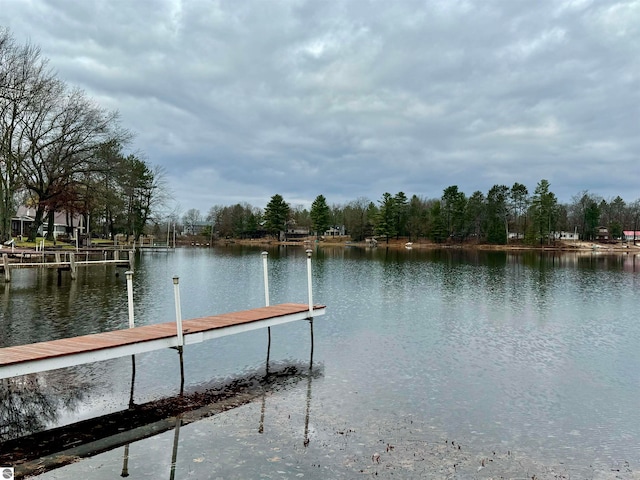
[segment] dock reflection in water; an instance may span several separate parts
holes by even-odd
[[[121,476],[129,476],[130,460],[129,450],[132,443],[174,430],[172,450],[166,454],[172,456],[168,478],[174,479],[179,453],[178,445],[181,427],[260,399],[262,403],[260,417],[257,421],[257,431],[264,433],[266,401],[271,394],[290,388],[307,379],[307,394],[303,444],[307,446],[312,379],[323,376],[322,365],[305,365],[298,363],[270,364],[268,372],[263,369],[220,382],[212,382],[180,395],[136,405],[132,398],[128,409],[49,430],[37,432],[47,423],[54,423],[61,405],[56,403],[43,387],[47,382],[43,378],[52,379],[58,372],[5,380],[0,391],[1,399],[21,398],[21,406],[14,402],[3,403],[12,409],[3,408],[2,444],[0,444],[0,464],[14,466],[18,478],[38,474],[67,465],[76,461],[124,446]],[[73,406],[73,396],[67,400],[65,407]],[[135,372],[133,368],[131,392],[133,396]],[[65,398],[57,401],[64,404]]]

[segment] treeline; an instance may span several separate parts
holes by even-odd
[[[104,110],[82,91],[68,85],[57,77],[35,46],[18,44],[6,29],[0,28],[0,239],[4,241],[11,235],[11,219],[15,216],[19,205],[27,205],[35,210],[35,220],[28,232],[32,242],[45,221],[47,230],[53,236],[54,211],[66,211],[70,217],[81,214],[106,236],[121,233],[139,236],[151,217],[154,208],[163,202],[166,191],[163,172],[151,166],[138,155],[124,153],[123,149],[131,139],[131,135],[120,127],[117,113]]]
[[[213,206],[204,219],[198,209],[189,210],[182,218],[187,232],[195,232],[195,225],[207,224],[201,234],[219,237],[248,238],[267,234],[276,235],[281,231],[298,227],[308,228],[317,235],[323,235],[329,228],[344,227],[347,233],[355,242],[373,236],[389,239],[403,237],[412,240],[428,238],[436,242],[457,242],[472,241],[496,244],[504,244],[516,240],[532,244],[551,243],[559,232],[577,232],[583,240],[596,240],[599,227],[607,227],[610,238],[621,238],[624,230],[637,230],[640,217],[640,199],[627,204],[620,196],[607,200],[587,191],[579,192],[568,205],[559,203],[547,180],[542,179],[531,193],[522,183],[514,183],[511,187],[496,184],[486,194],[477,190],[468,196],[455,185],[447,187],[439,198],[423,198],[416,195],[409,197],[401,191],[396,194],[385,193],[375,202],[365,198],[359,198],[343,205],[328,205],[324,195],[317,196],[309,210],[301,206],[292,207],[278,194],[274,195],[263,210],[245,203],[231,206]]]

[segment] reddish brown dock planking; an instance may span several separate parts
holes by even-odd
[[[168,322],[82,336],[55,340],[26,345],[8,347],[0,349],[0,378],[5,378],[113,358],[165,348],[178,346],[176,322]],[[272,306],[187,320],[182,320],[185,345],[210,339],[323,315],[326,307],[322,305],[314,305],[312,315],[307,304],[286,303]]]

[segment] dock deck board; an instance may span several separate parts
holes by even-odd
[[[178,345],[176,322],[162,323],[36,343],[32,344],[0,348],[0,378],[5,378],[32,373],[124,356]],[[185,345],[223,336],[309,318],[309,306],[304,304],[288,303],[278,305],[192,319],[182,321]],[[313,316],[325,314],[325,305],[314,305]]]

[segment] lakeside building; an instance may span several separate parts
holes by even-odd
[[[627,230],[623,231],[623,240],[625,241],[629,241],[633,242],[636,241],[640,241],[640,231],[634,231]]]
[[[54,212],[54,228],[53,235],[55,239],[60,235],[68,235],[73,237],[76,231],[79,233],[85,233],[85,226],[84,217],[78,214],[74,214],[64,211]],[[12,237],[22,237],[27,236],[35,220],[35,208],[31,208],[26,206],[19,206],[15,217],[11,218],[11,233]],[[47,235],[48,222],[47,220],[51,212],[47,212],[38,231],[38,235]]]
[[[579,235],[577,231],[571,232],[559,231],[561,232],[556,232],[554,233],[554,237],[556,240],[575,241],[579,240]]]

